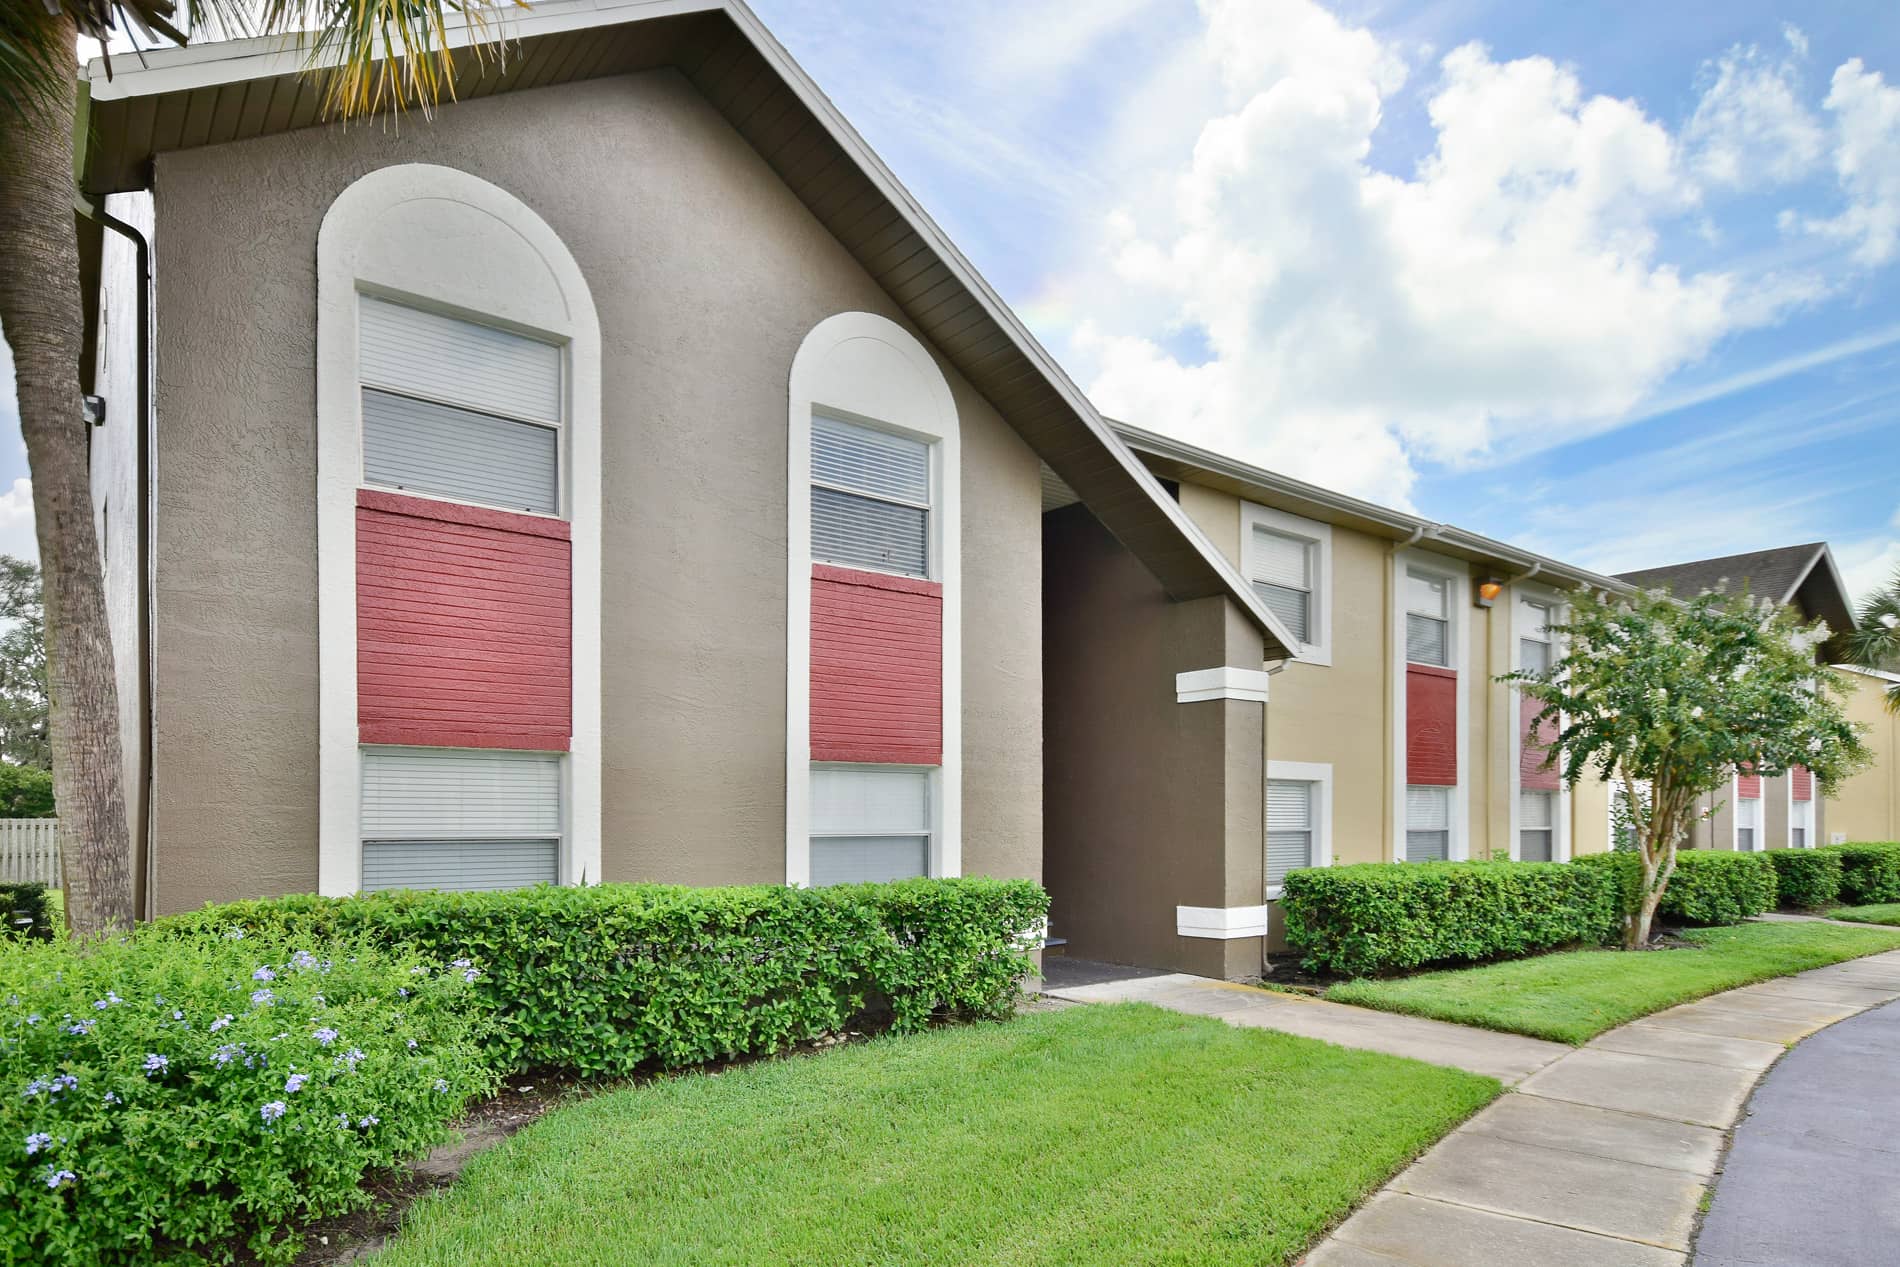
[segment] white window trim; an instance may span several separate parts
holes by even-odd
[[[810,882],[810,663],[812,560],[810,511],[812,414],[816,410],[931,442],[932,512],[929,517],[930,579],[942,585],[942,760],[932,783],[931,876],[961,876],[962,709],[960,490],[960,436],[955,400],[933,356],[913,335],[889,319],[865,312],[843,312],[824,319],[807,334],[793,359],[789,378],[787,584],[786,883],[803,887]]]
[[[1519,582],[1511,588],[1509,630],[1511,665],[1514,671],[1524,669],[1517,625],[1521,599],[1547,605],[1551,623],[1562,623],[1566,614],[1566,600],[1561,592],[1553,588]],[[1513,712],[1510,727],[1511,794],[1509,808],[1509,858],[1514,861],[1521,861],[1520,806],[1518,793],[1525,790],[1522,785],[1522,733],[1516,710],[1521,693],[1514,687],[1511,692]],[[1571,827],[1571,789],[1560,775],[1553,810],[1552,861],[1569,862],[1572,856]],[[1562,636],[1552,632],[1548,637],[1552,664],[1563,657]]]
[[[1299,663],[1332,666],[1332,598],[1333,582],[1331,525],[1251,502],[1241,501],[1241,572],[1247,584],[1252,586],[1254,573],[1254,527],[1259,526],[1276,533],[1305,541],[1314,549],[1314,575],[1308,613],[1309,640],[1299,644],[1297,658]]]
[[[1333,859],[1333,764],[1326,763],[1268,760],[1266,779],[1305,782],[1313,786],[1311,810],[1314,817],[1310,865],[1314,867],[1331,866]],[[1284,890],[1282,885],[1268,885],[1264,891],[1268,902],[1281,899]],[[1265,812],[1263,799],[1263,822]]]
[[[1389,789],[1393,860],[1406,861],[1405,790],[1408,785],[1406,762],[1407,713],[1406,702],[1406,615],[1405,580],[1408,569],[1435,575],[1447,581],[1448,662],[1457,677],[1455,700],[1456,747],[1459,780],[1451,789],[1451,838],[1447,853],[1448,860],[1469,860],[1469,672],[1467,648],[1469,567],[1462,561],[1422,551],[1401,548],[1393,553],[1389,581],[1393,598],[1388,615],[1388,633],[1393,657],[1389,710],[1393,720],[1391,739],[1393,786]]]
[[[558,873],[563,884],[601,881],[601,341],[595,309],[584,275],[560,238],[530,207],[506,191],[466,172],[433,164],[397,164],[368,173],[339,194],[323,218],[317,242],[317,500],[320,735],[318,888],[323,895],[351,895],[361,886],[355,527],[357,491],[363,484],[357,295],[367,291],[555,340],[566,345],[566,418],[562,502],[570,526],[572,736],[563,766],[564,817],[568,827]],[[482,270],[468,270],[454,253],[467,250],[466,238],[434,232],[445,214],[457,218],[461,228],[490,238]]]
[[[1753,828],[1755,834],[1753,848],[1744,851],[1740,844],[1740,819],[1743,800],[1739,788],[1741,775],[1738,770],[1731,775],[1731,850],[1739,852],[1760,852],[1766,849],[1766,842],[1763,838],[1765,831],[1765,813],[1759,808],[1757,813],[1758,821]],[[1758,807],[1762,806],[1763,798],[1750,798]]]
[[[1791,768],[1784,778],[1787,806],[1785,818],[1787,835],[1785,844],[1790,848],[1795,847],[1793,841],[1793,831],[1796,826],[1795,818],[1797,805],[1808,805],[1805,844],[1799,847],[1807,849],[1818,847],[1816,824],[1819,818],[1815,810],[1814,779],[1810,771],[1811,790],[1809,799],[1805,802],[1799,801],[1793,796],[1794,773]]]

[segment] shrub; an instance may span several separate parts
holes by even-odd
[[[53,938],[54,914],[47,890],[43,884],[30,883],[0,884],[0,921],[4,921],[4,934],[17,938],[45,941]]]
[[[1293,871],[1286,879],[1283,902],[1288,940],[1309,970],[1357,977],[1439,962],[1507,957],[1574,943],[1598,944],[1616,935],[1623,913],[1615,876],[1609,871],[1549,863],[1468,862],[1366,864]]]
[[[362,1172],[416,1155],[440,1138],[466,1101],[493,1085],[479,1046],[480,1015],[463,968],[435,969],[409,954],[251,936],[240,940],[198,935],[93,944],[14,945],[0,953],[0,1158],[0,1262],[128,1263],[180,1258],[229,1262],[236,1235],[263,1261],[287,1261],[297,1250],[296,1223],[366,1203]]]
[[[483,969],[475,992],[496,1019],[489,1054],[499,1067],[553,1066],[591,1075],[624,1075],[650,1064],[675,1067],[735,1056],[768,1053],[840,1031],[869,1006],[888,1006],[897,1029],[917,1029],[938,1013],[984,1018],[1007,1012],[1031,964],[1025,952],[1047,909],[1047,894],[1030,882],[955,878],[804,890],[781,887],[698,888],[620,885],[481,893],[397,892],[338,899],[304,896],[215,906],[161,923],[177,930],[272,929],[288,935],[360,937],[443,961],[467,958]]]
[[[51,772],[47,770],[0,761],[0,818],[48,818],[56,815]]]
[[[1837,901],[1841,890],[1842,862],[1838,854],[1816,849],[1780,849],[1766,853],[1776,871],[1778,896],[1781,906],[1810,909],[1831,905]]]
[[[1816,851],[1838,856],[1842,865],[1840,897],[1848,905],[1863,905],[1900,901],[1900,842],[1855,842]]]
[[[1775,865],[1768,854],[1702,850],[1678,850],[1676,866],[1657,912],[1660,919],[1670,923],[1703,926],[1733,924],[1775,908],[1777,894]],[[1583,867],[1615,875],[1623,912],[1635,912],[1641,883],[1641,859],[1633,853],[1590,854],[1576,860]]]

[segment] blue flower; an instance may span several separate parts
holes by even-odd
[[[268,982],[275,979],[276,973],[267,966],[260,966],[252,973],[252,979],[261,982]]]
[[[366,1115],[359,1120],[358,1126],[365,1129],[379,1124],[380,1119],[374,1115]]]
[[[36,1012],[29,1015],[25,1018],[25,1024],[29,1026],[36,1026],[43,1020],[42,1015]]]
[[[93,1019],[75,1021],[64,1027],[66,1034],[77,1036],[89,1035],[97,1023]]]
[[[50,1091],[55,1094],[65,1090],[77,1088],[78,1082],[76,1075],[68,1073],[55,1076],[47,1085]]]
[[[243,940],[246,934],[241,927],[232,927],[225,935],[226,940]]]
[[[251,993],[250,1000],[253,1007],[269,1006],[275,1002],[273,992],[267,988],[261,988]]]
[[[212,1022],[209,1027],[210,1032],[217,1032],[227,1027],[234,1022],[234,1016],[230,1014],[225,1014]]]
[[[263,1120],[267,1124],[276,1122],[282,1118],[287,1111],[287,1104],[283,1101],[279,1100],[270,1102],[260,1107],[260,1113]]]
[[[148,1075],[164,1073],[168,1069],[169,1061],[166,1056],[156,1053],[148,1053],[143,1063],[143,1069]]]
[[[22,1093],[22,1098],[34,1098],[50,1090],[51,1084],[44,1080],[36,1078],[30,1081]]]
[[[348,1129],[350,1126],[350,1116],[346,1113],[338,1113],[337,1122],[339,1129]]]
[[[184,1018],[184,1013],[180,1010],[174,1010],[173,1015],[174,1020],[182,1021]]]
[[[419,1045],[418,1040],[411,1038],[407,1040],[407,1045],[408,1049],[413,1050],[417,1049]]]
[[[48,1188],[56,1190],[68,1183],[76,1182],[77,1176],[74,1172],[68,1169],[58,1169],[48,1163],[42,1176],[44,1182]]]
[[[318,960],[309,952],[301,949],[294,952],[290,959],[290,965],[300,970],[308,970],[318,966]]]
[[[326,1026],[315,1030],[312,1036],[319,1044],[326,1047],[332,1045],[340,1035],[336,1029]]]
[[[116,1104],[121,1102],[120,1098],[113,1091],[107,1091],[103,1097],[104,1102],[108,1104]]]
[[[334,1063],[340,1067],[344,1067],[348,1071],[353,1072],[359,1062],[365,1059],[365,1054],[359,1049],[354,1048],[335,1057]]]
[[[50,1147],[54,1139],[50,1134],[43,1132],[37,1132],[26,1136],[24,1143],[26,1155],[31,1156],[46,1148]]]
[[[286,1093],[295,1093],[301,1090],[308,1080],[309,1075],[301,1073],[293,1073],[287,1078],[284,1089]]]
[[[447,1093],[449,1089],[449,1085],[445,1079],[437,1078],[433,1085],[434,1091],[438,1093]]]

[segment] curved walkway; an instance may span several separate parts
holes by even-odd
[[[1699,1204],[1721,1161],[1724,1140],[1758,1079],[1792,1044],[1838,1021],[1900,998],[1900,950],[1730,991],[1657,1013],[1605,1033],[1580,1049],[1174,974],[1069,986],[1052,983],[1047,992],[1077,1001],[1137,1001],[1474,1070],[1500,1077],[1512,1090],[1445,1138],[1373,1197],[1303,1261],[1310,1267],[1680,1267],[1686,1262]]]
[[[1900,1081],[1893,1076],[1900,1045],[1900,1004],[1888,1004],[1836,1024],[1794,1048],[1757,1087],[1734,1137],[1695,1245],[1695,1267],[1851,1267],[1893,1260],[1900,1239]]]

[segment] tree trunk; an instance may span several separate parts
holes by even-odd
[[[75,89],[70,81],[44,99],[29,99],[26,117],[0,125],[0,325],[12,350],[21,421],[31,474],[43,582],[53,776],[58,809],[67,919],[74,935],[131,927],[134,916],[115,671],[89,481],[88,439],[79,378],[83,324],[74,215],[73,136]],[[68,65],[77,65],[75,29],[69,18],[46,16]]]

